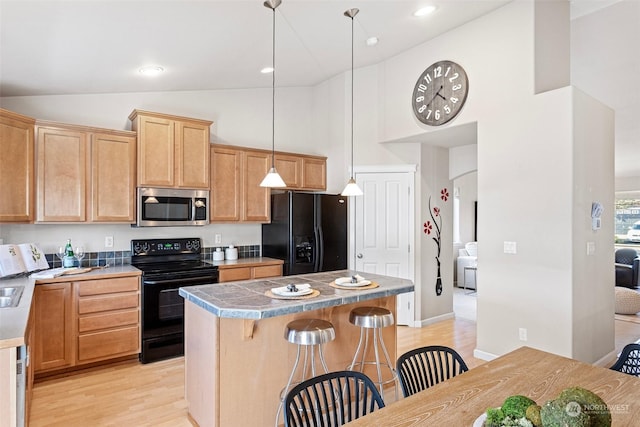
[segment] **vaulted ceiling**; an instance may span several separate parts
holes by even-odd
[[[259,72],[271,63],[272,12],[258,0],[114,0],[110,1],[92,0],[0,0],[0,97],[40,95],[220,89],[266,87],[271,86],[271,75]],[[284,0],[277,10],[276,39],[277,86],[308,86],[317,84],[350,68],[350,20],[342,15],[346,9],[356,7],[361,10],[354,20],[355,67],[378,63],[504,5],[511,0],[438,0],[427,2],[412,0],[345,1]],[[573,0],[571,4],[572,24],[572,83],[616,110],[616,177],[640,176],[640,79],[640,3],[636,0]],[[143,65],[160,65],[166,70],[160,77],[149,79],[138,73]],[[424,3],[437,5],[436,12],[419,19],[411,14]],[[368,47],[365,40],[375,36],[380,40],[376,46]]]

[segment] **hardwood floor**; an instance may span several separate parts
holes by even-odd
[[[172,427],[193,426],[187,414],[187,405],[184,399],[184,358],[176,358],[143,365],[135,361],[129,361],[106,367],[93,369],[63,378],[43,380],[35,384],[30,421],[32,427],[47,426],[81,427],[88,426],[155,426]],[[434,344],[450,346],[458,351],[471,369],[485,362],[472,356],[476,343],[475,321],[463,319],[451,319],[421,328],[398,327],[398,354],[419,346]],[[624,345],[640,338],[640,324],[616,320],[616,351],[620,351]],[[604,364],[610,367],[613,361]]]

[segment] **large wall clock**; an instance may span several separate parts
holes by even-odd
[[[464,69],[455,62],[444,60],[435,63],[428,67],[419,77],[414,88],[412,98],[412,106],[416,118],[425,124],[433,126],[443,125],[455,118],[462,108],[466,100],[469,88],[468,78]]]

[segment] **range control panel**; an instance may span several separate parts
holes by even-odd
[[[188,254],[201,254],[201,238],[178,238],[176,239],[156,239],[134,240],[131,241],[131,248],[132,256],[158,256],[165,255]]]

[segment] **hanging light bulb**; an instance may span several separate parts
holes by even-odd
[[[260,184],[261,187],[278,188],[286,187],[286,184],[276,170],[275,165],[275,32],[276,18],[275,9],[281,4],[281,0],[267,0],[262,4],[273,11],[273,27],[272,50],[272,132],[272,151],[271,168]]]
[[[354,169],[353,165],[354,159],[354,150],[353,135],[354,131],[353,116],[353,106],[354,102],[353,98],[354,90],[354,55],[353,30],[354,24],[353,19],[359,11],[356,7],[343,12],[345,16],[351,19],[351,174],[348,182],[341,194],[343,196],[359,196],[363,194],[362,190],[358,186],[354,178]]]

